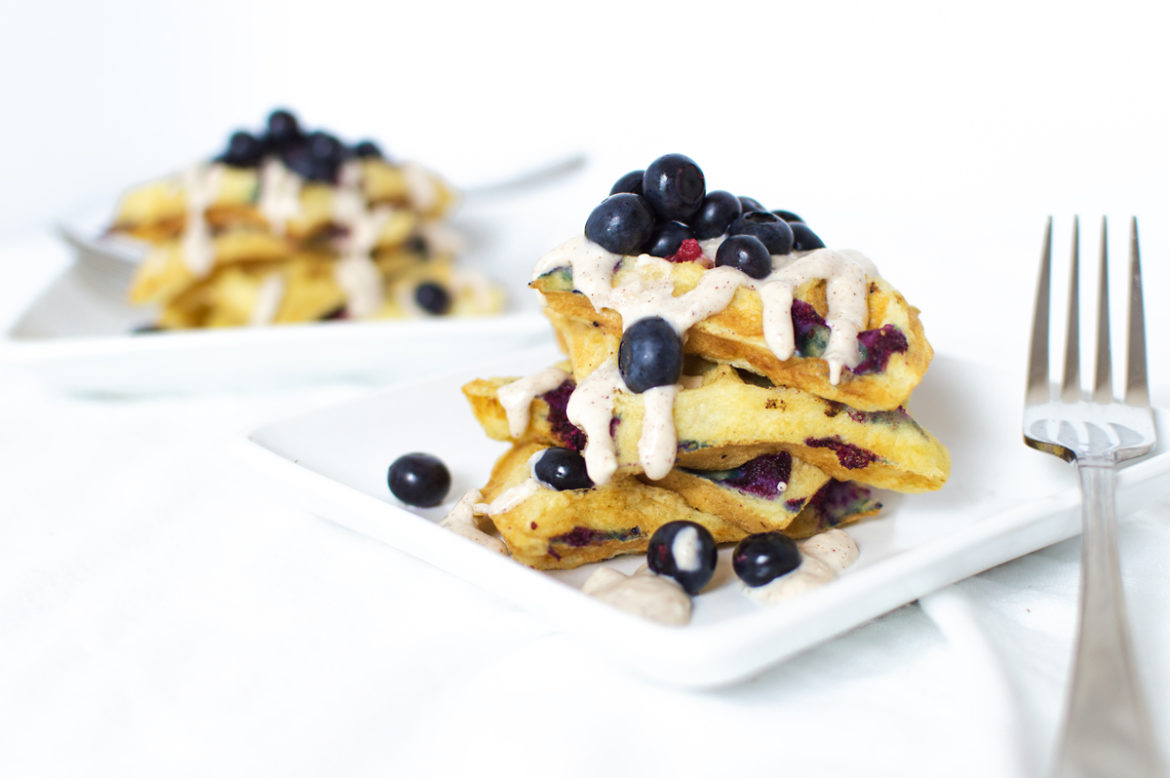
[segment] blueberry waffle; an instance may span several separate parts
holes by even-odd
[[[555,249],[537,263],[531,286],[541,292],[564,362],[527,377],[472,380],[462,389],[487,436],[513,445],[498,463],[474,514],[497,531],[513,557],[536,568],[565,567],[647,549],[654,531],[671,538],[691,526],[703,543],[668,554],[687,562],[704,543],[748,542],[786,556],[784,570],[794,570],[803,552],[785,538],[807,538],[875,514],[881,509],[870,488],[917,492],[941,489],[950,473],[948,450],[910,416],[905,406],[934,355],[916,311],[858,251],[829,249],[799,217],[723,191],[707,191],[702,171],[686,156],[668,155],[622,178],[586,221],[584,234]]]
[[[496,313],[503,305],[502,291],[476,273],[458,268],[452,262],[462,243],[443,220],[456,198],[449,185],[417,164],[392,162],[369,140],[348,147],[326,132],[303,132],[293,115],[279,109],[270,115],[263,135],[235,132],[222,155],[173,176],[133,189],[120,203],[110,232],[140,238],[152,245],[129,290],[132,303],[159,305],[159,323],[164,329],[311,321],[327,318]]]

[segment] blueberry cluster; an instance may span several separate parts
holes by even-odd
[[[302,129],[296,117],[288,110],[278,109],[269,114],[264,132],[258,135],[242,130],[233,133],[225,150],[216,160],[235,167],[255,167],[265,156],[276,155],[292,170],[308,180],[335,183],[342,163],[351,158],[380,158],[384,155],[374,141],[364,140],[352,146],[346,146],[335,136],[323,130],[307,132]]]
[[[770,256],[825,247],[823,243],[796,214],[783,210],[769,211],[753,198],[736,196],[721,190],[707,192],[704,174],[694,161],[682,154],[668,154],[657,159],[646,168],[625,174],[614,184],[609,196],[592,211],[585,225],[585,236],[614,254],[647,254],[665,258],[677,254],[685,239],[705,240],[726,234],[735,237],[743,236],[724,257],[716,256],[716,265],[731,265],[759,279],[771,270]]]

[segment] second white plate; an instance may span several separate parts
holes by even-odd
[[[425,382],[395,387],[370,396],[256,429],[242,449],[253,463],[302,492],[311,508],[331,520],[400,549],[547,617],[565,630],[579,635],[620,665],[672,685],[698,687],[730,683],[943,586],[1073,535],[1078,529],[1079,496],[1073,471],[1056,459],[1027,449],[1019,438],[1019,377],[952,357],[939,355],[913,401],[914,416],[951,448],[953,477],[941,492],[918,495],[883,494],[883,516],[848,529],[862,549],[859,561],[831,584],[775,607],[757,605],[740,591],[725,548],[714,581],[695,599],[694,620],[684,628],[661,626],[627,614],[582,594],[578,588],[596,565],[551,574],[534,571],[484,549],[437,526],[437,522],[464,491],[483,485],[504,444],[486,439],[467,406],[459,387],[473,377],[528,374],[560,358],[555,349],[543,348]],[[409,451],[429,451],[447,462],[455,481],[447,505],[433,510],[406,509],[391,498],[385,482],[387,466],[398,456]],[[1170,490],[1170,457],[1163,442],[1152,455],[1119,473],[1120,508],[1124,512]],[[604,563],[631,573],[642,558],[628,557]]]

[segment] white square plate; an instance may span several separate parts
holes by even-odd
[[[464,491],[482,486],[504,444],[485,438],[459,390],[472,377],[527,374],[560,359],[556,350],[543,348],[425,382],[394,387],[371,396],[264,426],[250,436],[242,449],[252,462],[304,493],[312,510],[335,522],[389,544],[545,616],[625,667],[672,685],[698,687],[730,683],[946,585],[1075,534],[1079,528],[1079,495],[1073,471],[1059,460],[1024,447],[1020,431],[1021,377],[944,355],[937,356],[911,407],[916,418],[951,448],[952,478],[941,492],[918,495],[881,494],[885,509],[880,517],[847,529],[860,546],[860,560],[829,585],[776,606],[757,605],[741,592],[724,548],[714,580],[694,601],[694,620],[686,627],[663,626],[627,614],[580,593],[579,587],[595,566],[554,573],[538,572],[499,556],[437,526],[437,522]],[[390,495],[385,482],[387,467],[398,455],[423,450],[444,459],[453,474],[452,492],[446,505],[430,510],[402,508]],[[1119,476],[1119,508],[1126,512],[1170,490],[1170,458],[1163,443],[1148,457],[1124,469]],[[604,562],[630,573],[642,558],[628,557]]]

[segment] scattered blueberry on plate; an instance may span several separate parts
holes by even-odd
[[[389,466],[387,478],[388,485],[392,494],[405,504],[417,507],[434,507],[442,503],[449,491],[451,484],[450,474],[445,464],[435,456],[419,452],[402,455]]]
[[[674,579],[688,594],[695,595],[712,579],[717,561],[717,549],[712,534],[704,526],[688,521],[674,521],[663,525],[651,536],[647,552],[647,564],[653,572]]]
[[[747,585],[751,587],[763,586],[771,581],[796,569],[801,563],[801,556],[795,541],[780,532],[767,532],[750,535],[739,542],[733,552],[732,558],[733,568],[738,577]]]

